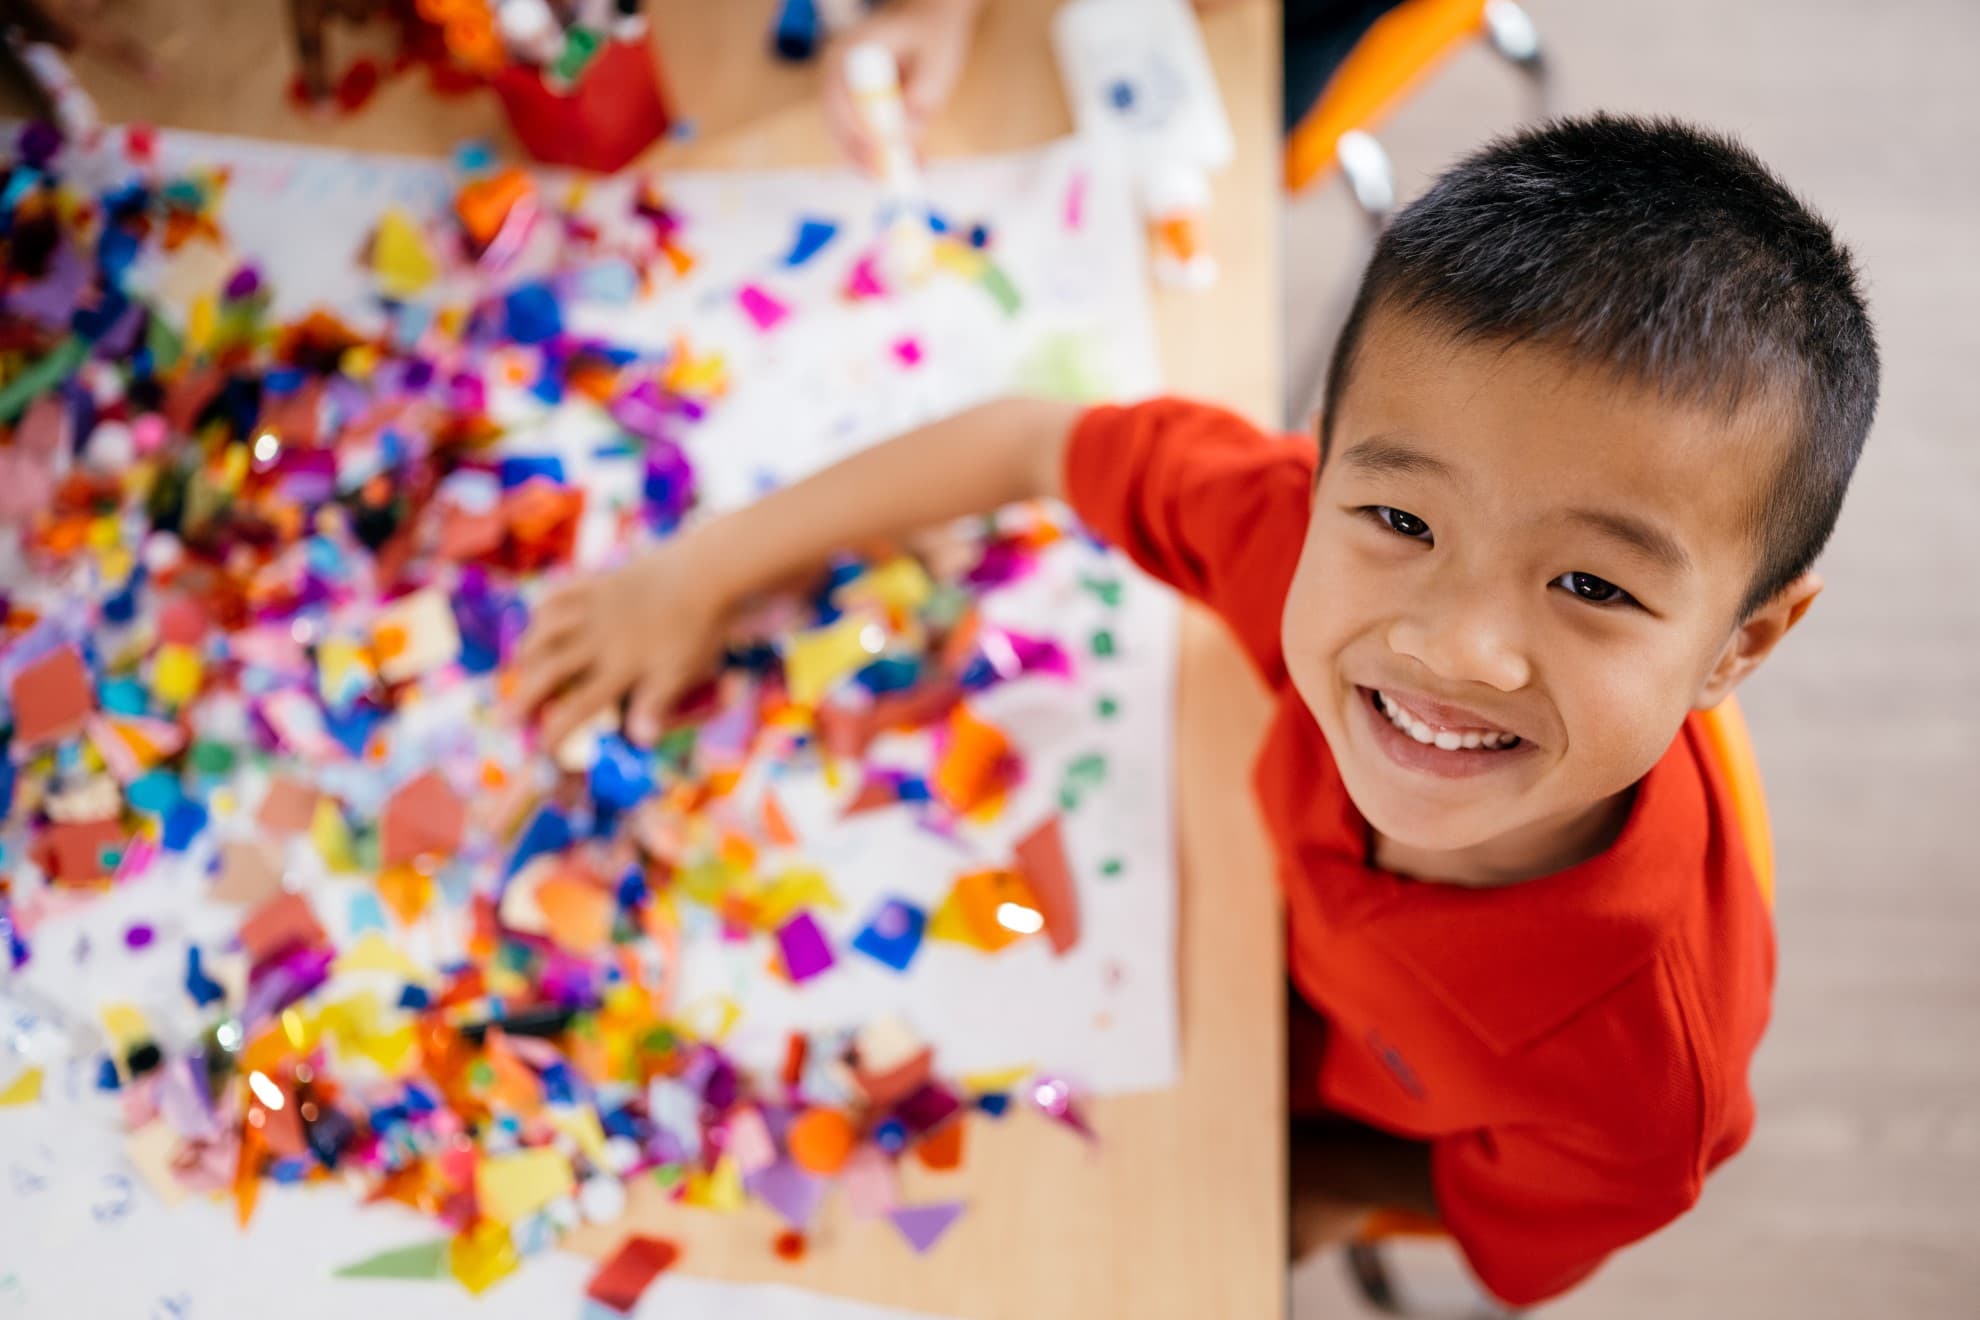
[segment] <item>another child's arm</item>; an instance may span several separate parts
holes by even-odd
[[[554,591],[538,606],[521,648],[516,705],[526,712],[543,706],[543,733],[551,746],[630,692],[626,733],[638,742],[657,737],[662,715],[713,659],[729,612],[742,600],[817,564],[836,549],[863,541],[892,538],[1015,501],[1062,494],[1065,446],[1080,412],[1078,405],[1010,399],[978,407],[876,446],[748,506],[678,534],[614,571],[578,579]]]

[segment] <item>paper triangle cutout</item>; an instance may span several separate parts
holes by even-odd
[[[448,1276],[447,1255],[449,1243],[445,1238],[430,1242],[388,1250],[336,1270],[334,1277],[416,1280],[421,1279],[439,1280]]]
[[[925,1253],[942,1237],[960,1216],[965,1208],[964,1203],[959,1201],[898,1208],[891,1211],[888,1217],[917,1254]]]

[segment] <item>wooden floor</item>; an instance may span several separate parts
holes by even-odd
[[[1692,1216],[1615,1260],[1579,1293],[1543,1313],[1563,1320],[1636,1317],[1980,1317],[1980,868],[1970,832],[1980,811],[1980,383],[1980,7],[1971,0],[1907,0],[1869,5],[1837,0],[1662,0],[1658,3],[1527,0],[1560,75],[1556,106],[1675,113],[1737,132],[1838,226],[1865,266],[1885,360],[1885,399],[1838,536],[1823,566],[1829,588],[1805,624],[1744,692],[1779,834],[1782,963],[1775,1020],[1755,1067],[1760,1123],[1749,1149],[1714,1178]],[[1456,59],[1385,130],[1405,197],[1454,154],[1524,113],[1516,80],[1480,51]],[[1294,202],[1286,224],[1287,332],[1295,373],[1321,340],[1360,235],[1338,190]],[[1306,1320],[1354,1314],[1333,1260],[1294,1273],[1294,1315]]]

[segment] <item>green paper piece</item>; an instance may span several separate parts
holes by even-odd
[[[1059,794],[1059,802],[1062,810],[1069,811],[1075,810],[1079,804],[1079,796],[1069,787],[1062,788]]]
[[[654,1181],[664,1189],[670,1189],[680,1182],[682,1175],[681,1165],[668,1163],[656,1166],[653,1171]]]
[[[201,741],[195,743],[189,753],[190,763],[199,774],[217,777],[225,776],[235,768],[236,756],[234,749],[223,743]]]
[[[1103,875],[1109,878],[1117,878],[1124,872],[1124,862],[1119,858],[1107,858],[1102,864],[1101,869]]]
[[[1013,388],[1015,392],[1077,403],[1102,400],[1116,393],[1102,353],[1102,345],[1090,336],[1071,332],[1059,332],[1044,337],[1018,365]]]
[[[1108,657],[1113,655],[1116,649],[1115,638],[1111,631],[1102,628],[1094,633],[1091,640],[1091,647],[1094,654],[1101,657]]]
[[[1106,774],[1106,761],[1103,754],[1095,752],[1083,755],[1069,764],[1066,771],[1068,781],[1083,787],[1095,787],[1104,781]]]
[[[986,263],[979,281],[1007,316],[1014,316],[1022,305],[1022,299],[1016,287],[1005,272],[993,263]]]
[[[1081,586],[1093,594],[1109,607],[1119,607],[1123,597],[1123,583],[1118,579],[1105,579],[1082,575]]]
[[[1099,698],[1097,705],[1098,714],[1104,719],[1110,719],[1117,715],[1120,709],[1119,704],[1113,697],[1104,695]]]
[[[45,356],[30,364],[0,390],[0,422],[11,423],[37,398],[72,376],[88,355],[89,345],[82,339],[71,336]]]
[[[448,1240],[439,1239],[434,1241],[386,1251],[338,1269],[334,1273],[334,1277],[410,1280],[439,1280],[448,1277],[447,1258]]]

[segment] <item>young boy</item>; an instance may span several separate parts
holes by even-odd
[[[666,543],[618,573],[573,584],[541,607],[523,649],[520,702],[544,712],[550,739],[628,692],[631,733],[650,738],[739,599],[849,543],[897,534],[1022,498],[1057,495],[1140,564],[1223,617],[1279,701],[1255,774],[1287,905],[1291,978],[1308,1005],[1293,1027],[1295,1248],[1322,1239],[1341,1205],[1393,1205],[1439,1216],[1491,1292],[1516,1305],[1555,1295],[1695,1202],[1704,1175],[1743,1145],[1754,1118],[1746,1070],[1767,1018],[1773,934],[1720,777],[1689,714],[1721,701],[1767,656],[1820,590],[1811,566],[1831,532],[1875,407],[1879,360],[1851,260],[1826,227],[1750,155],[1728,140],[1671,123],[1597,116],[1556,123],[1493,145],[1447,173],[1381,238],[1333,362],[1318,438],[1268,436],[1223,411],[1175,400],[1083,411],[1047,402],[997,402],[902,437]]]

